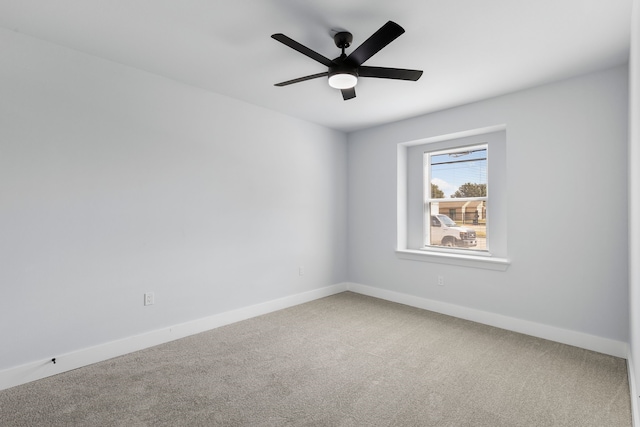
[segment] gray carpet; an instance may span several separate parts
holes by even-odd
[[[347,292],[165,344],[0,392],[0,426],[456,426],[590,426],[605,427],[631,426],[630,401],[625,360]]]

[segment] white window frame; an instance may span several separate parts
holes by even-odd
[[[454,153],[465,151],[465,149],[485,149],[487,152],[487,169],[489,162],[489,146],[485,143],[480,144],[466,145],[439,150],[428,150],[424,152],[423,161],[424,178],[423,203],[424,207],[423,214],[423,231],[424,241],[422,249],[467,254],[485,255],[489,253],[489,233],[487,230],[487,237],[486,250],[460,248],[454,249],[430,244],[430,230],[431,204],[439,201],[448,202],[484,201],[488,206],[489,188],[489,180],[487,180],[487,196],[479,197],[451,198],[439,199],[431,198],[431,166],[429,163],[430,156]],[[489,230],[489,213],[487,213],[487,217],[486,229]]]
[[[506,125],[497,125],[436,136],[419,140],[397,143],[397,234],[396,253],[399,258],[407,260],[437,263],[505,271],[511,263],[507,256],[506,185]],[[481,145],[485,137],[491,139],[492,135],[500,135],[499,142],[488,142],[492,160],[490,164],[488,187],[492,188],[491,198],[487,200],[491,224],[491,228],[486,231],[492,237],[490,251],[472,251],[430,246],[424,247],[424,228],[423,154],[425,150],[435,151],[472,145]],[[415,189],[418,179],[420,190]],[[417,166],[411,167],[412,161]],[[420,155],[419,161],[414,157]]]

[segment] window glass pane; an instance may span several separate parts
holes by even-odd
[[[486,200],[476,201],[442,201],[429,203],[430,218],[428,222],[430,245],[480,250],[487,251],[486,216]]]
[[[448,153],[429,155],[431,193],[431,198],[487,197],[487,147],[481,147],[470,148]]]
[[[430,186],[430,192],[425,201],[425,246],[442,246],[474,250],[487,251],[487,162],[488,153],[486,145],[459,148],[454,150],[426,153],[426,181]]]

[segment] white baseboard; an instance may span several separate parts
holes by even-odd
[[[348,283],[346,288],[350,291],[402,304],[464,319],[528,335],[578,347],[626,359],[628,355],[628,343],[600,337],[579,332],[555,327],[484,311],[392,291],[355,283]]]
[[[0,371],[0,390],[37,380],[126,354],[226,325],[336,294],[347,290],[347,283],[342,283],[301,293],[230,311],[134,336],[74,351],[56,356],[56,364],[49,359],[38,361]]]
[[[492,313],[355,283],[341,283],[323,288],[289,296],[157,330],[56,356],[55,365],[50,359],[37,361],[0,371],[0,390],[5,389],[75,369],[122,355],[237,322],[349,290],[353,292],[448,315],[586,349],[627,359],[628,363],[631,392],[631,396],[637,396],[637,390],[632,372],[634,368],[629,357],[627,343]],[[632,405],[634,420],[640,420],[637,399],[632,399]]]

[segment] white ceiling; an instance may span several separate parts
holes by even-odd
[[[349,131],[451,107],[627,62],[628,58],[632,0],[235,0],[0,0],[0,26],[110,60],[340,130]],[[419,82],[360,78],[357,88],[357,98],[347,101],[322,78],[284,87],[273,87],[275,83],[327,70],[322,65],[270,38],[271,34],[281,32],[329,58],[340,55],[331,36],[331,30],[348,30],[355,35],[351,51],[390,19],[404,27],[405,33],[369,60],[365,65],[425,70]]]

